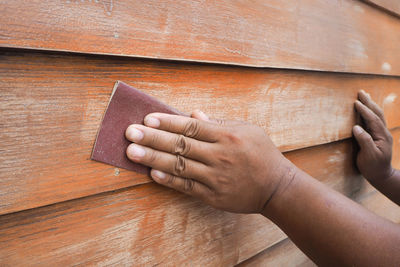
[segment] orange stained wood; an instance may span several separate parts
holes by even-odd
[[[378,6],[398,16],[400,16],[400,1],[396,0],[365,0],[365,2],[369,2]]]
[[[366,89],[385,109],[390,127],[400,126],[400,117],[396,114],[400,99],[400,79],[392,77],[364,76],[297,71],[258,69],[198,64],[163,62],[112,57],[106,59],[90,56],[14,52],[8,51],[0,54],[0,84],[2,91],[0,98],[0,135],[2,146],[0,157],[0,189],[0,214],[31,208],[126,187],[151,181],[147,177],[89,160],[94,140],[115,81],[119,79],[140,89],[185,112],[198,108],[216,117],[245,120],[263,127],[282,151],[287,151],[334,141],[351,136],[351,128],[354,123],[353,102],[359,89]]]
[[[0,46],[7,47],[40,49],[143,57],[233,64],[262,67],[288,68],[342,72],[349,72],[400,75],[400,20],[360,1],[337,1],[315,0],[282,1],[278,0],[262,1],[245,0],[241,1],[231,1],[227,0],[215,1],[154,0],[148,1],[114,0],[29,1],[0,1]]]
[[[266,219],[258,215],[239,215],[216,210],[192,198],[164,187],[151,183],[30,210],[0,216],[0,264],[5,263],[12,265],[75,265],[79,264],[120,265],[190,264],[195,265],[232,265],[243,261],[253,256],[286,238],[280,230]],[[352,163],[353,145],[350,139],[333,143],[286,153],[286,156],[317,179],[358,201],[365,206],[396,222],[400,222],[400,210],[385,200],[381,202],[382,197],[358,175]],[[396,154],[400,152],[398,141],[395,145]],[[370,206],[369,201],[373,203],[380,202],[378,206]],[[399,136],[400,130],[396,130],[394,135]]]
[[[317,266],[290,240],[291,239],[287,238],[268,248],[264,251],[245,261],[237,265],[237,267],[244,267],[249,266],[253,267],[270,266],[286,266],[307,267],[311,267]]]

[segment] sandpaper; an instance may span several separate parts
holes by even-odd
[[[148,95],[118,80],[115,85],[107,108],[103,117],[92,152],[91,159],[97,161],[109,164],[118,167],[134,171],[145,174],[149,174],[149,168],[140,164],[134,163],[127,158],[126,153],[126,149],[131,142],[125,138],[125,132],[128,126],[132,124],[143,124],[144,117],[149,113],[158,112],[183,115],[184,114]]]

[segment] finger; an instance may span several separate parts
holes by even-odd
[[[205,185],[194,180],[180,177],[163,172],[158,170],[152,169],[151,172],[151,177],[158,183],[184,193],[201,199],[205,199],[211,194],[211,190]]]
[[[125,134],[127,139],[138,144],[155,149],[156,150],[167,152],[172,154],[179,155],[207,164],[211,163],[209,155],[213,145],[210,143],[199,141],[188,137],[152,128],[141,125],[133,124],[128,127]]]
[[[126,153],[128,158],[133,161],[167,173],[169,173],[175,176],[191,178],[201,182],[208,185],[207,179],[209,171],[208,166],[196,161],[189,159],[183,157],[179,155],[174,155],[164,152],[155,150],[151,148],[146,147],[136,144],[130,144],[127,149]]]
[[[382,121],[385,126],[386,126],[386,122],[384,116],[384,114],[382,110],[371,98],[365,91],[361,90],[358,94],[358,96],[359,100],[376,114]]]
[[[380,139],[384,139],[386,136],[386,131],[385,133],[386,128],[383,123],[381,119],[370,109],[362,103],[361,102],[357,100],[355,103],[355,107],[356,109],[360,114],[364,121],[366,125],[365,125],[374,140]]]
[[[155,128],[166,131],[179,134],[199,140],[209,142],[216,142],[218,138],[221,133],[221,130],[219,126],[209,122],[187,117],[183,116],[160,113],[153,113],[146,116],[144,120],[144,124],[149,127]]]
[[[194,110],[196,111],[192,112],[191,117],[197,119],[214,123],[221,125],[231,126],[236,125],[242,124],[245,122],[230,120],[226,120],[211,118],[203,112],[199,110]]]
[[[359,145],[362,150],[372,150],[377,149],[376,145],[373,140],[370,134],[363,129],[363,128],[358,125],[355,125],[353,128],[353,133]]]
[[[203,112],[200,110],[196,110],[192,112],[191,117],[197,119],[205,121],[210,121],[209,117]]]

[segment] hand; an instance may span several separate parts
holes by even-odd
[[[386,127],[386,123],[384,117],[383,112],[379,106],[373,101],[371,99],[369,95],[363,91],[360,91],[358,95],[359,100],[355,102],[356,111],[360,114],[363,121],[364,127],[357,125],[353,126],[353,133],[360,147],[360,150],[357,156],[357,165],[362,175],[373,184],[379,183],[391,177],[394,171],[391,165],[392,147],[393,140],[389,131]]]
[[[246,213],[255,213],[262,212],[278,188],[282,179],[292,172],[294,167],[280,152],[260,127],[239,122],[211,121],[203,112],[195,112],[191,118],[181,116],[158,113],[148,114],[144,121],[145,126],[141,125],[130,125],[126,131],[126,138],[133,142],[127,149],[127,155],[132,161],[146,165],[152,168],[151,173],[152,178],[158,183],[199,198],[205,202],[217,208],[231,212]]]

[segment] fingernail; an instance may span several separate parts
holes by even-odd
[[[144,135],[142,131],[133,127],[128,127],[127,131],[127,135],[128,139],[135,142],[139,141],[143,139]]]
[[[144,122],[145,125],[151,127],[156,128],[160,126],[160,122],[159,119],[156,118],[151,116],[147,116],[149,117],[145,117]]]
[[[159,179],[163,180],[161,179],[165,179],[166,175],[165,173],[157,170],[152,170],[151,174],[153,178]]]
[[[360,126],[357,125],[353,127],[353,130],[354,134],[358,135],[362,133],[363,130],[362,129]]]
[[[195,110],[195,113],[196,111],[200,119],[205,121],[209,121],[209,118],[203,111],[199,110]]]
[[[128,146],[127,153],[131,158],[142,158],[145,154],[145,150],[141,147],[137,145],[133,144],[132,144]]]
[[[363,92],[366,96],[370,98],[370,94],[363,90],[360,91]]]
[[[208,117],[203,111],[199,110],[198,111],[201,115],[202,116],[208,120],[209,118]]]

